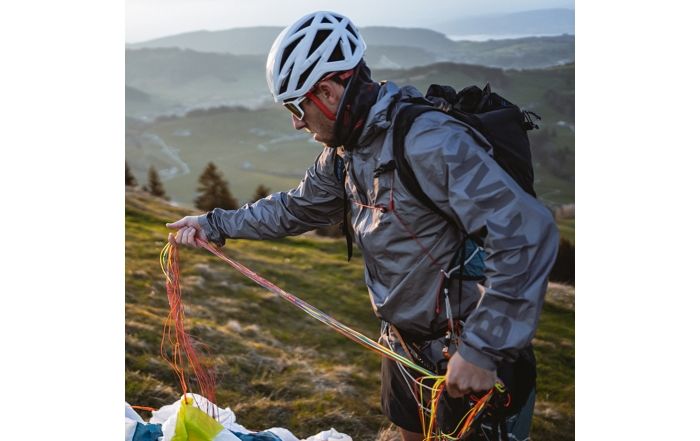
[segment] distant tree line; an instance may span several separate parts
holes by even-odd
[[[151,166],[148,168],[147,179],[148,183],[141,188],[152,195],[167,200],[169,200],[159,175],[155,167]],[[129,165],[125,161],[125,185],[129,187],[137,187],[138,183],[130,169]]]
[[[209,162],[200,176],[198,180],[197,195],[194,201],[195,207],[202,210],[209,211],[215,208],[221,208],[229,210],[239,208],[239,202],[230,192],[228,182],[224,179],[223,175],[213,163]],[[163,184],[157,171],[154,166],[149,166],[147,177],[148,183],[140,188],[152,195],[161,198],[168,200]],[[271,194],[271,189],[261,183],[256,189],[251,200],[256,201],[264,198]],[[138,187],[138,183],[127,162],[125,162],[125,185],[129,187]]]

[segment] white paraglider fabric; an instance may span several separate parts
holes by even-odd
[[[139,424],[147,426],[152,425],[159,425],[163,435],[157,441],[171,441],[175,435],[175,430],[178,413],[182,404],[182,398],[172,404],[166,405],[153,412],[150,421],[146,422],[126,402],[125,425],[125,441],[140,441],[140,439],[133,439]],[[193,399],[196,407],[205,411],[209,409],[215,409],[216,421],[225,428],[211,441],[242,441],[235,433],[254,436],[257,432],[250,431],[236,422],[236,417],[233,411],[228,407],[224,409],[220,408],[198,394],[187,394],[187,397]],[[351,437],[332,428],[305,439],[299,439],[287,429],[276,427],[266,429],[262,432],[273,434],[282,441],[352,441]]]

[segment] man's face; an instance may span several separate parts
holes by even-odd
[[[304,111],[304,116],[301,120],[292,115],[292,123],[294,128],[298,130],[304,129],[314,135],[314,140],[327,146],[332,143],[334,132],[334,121],[328,118],[311,99],[306,98],[300,105]],[[331,81],[321,81],[313,94],[335,115],[344,89],[343,86]]]

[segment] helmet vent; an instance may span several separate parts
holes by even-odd
[[[295,32],[297,32],[300,30],[310,26],[312,22],[314,17],[311,17],[296,29]]]
[[[346,28],[353,36],[357,38],[358,37],[356,33],[350,24],[349,23],[346,27]]]
[[[352,40],[348,39],[348,43],[349,43],[351,49],[351,53],[354,53],[355,51],[356,45]]]
[[[339,41],[336,45],[328,60],[330,62],[343,60],[344,59],[341,47],[341,42]]]
[[[299,86],[303,85],[306,80],[311,73],[314,69],[317,63],[319,62],[320,58],[318,58],[315,62],[300,75],[298,84]]]
[[[314,39],[309,50],[309,55],[311,55],[326,39],[331,33],[333,31],[329,30],[319,30],[316,34]]]
[[[286,77],[285,77],[280,86],[279,91],[280,94],[284,93],[287,91],[289,80],[289,76],[288,76]]]
[[[331,21],[326,17],[324,17],[321,21],[321,23],[331,23]]]
[[[287,46],[284,50],[279,65],[281,69],[283,67],[286,62],[289,56],[296,47],[301,40],[302,40],[303,36],[301,36]]]

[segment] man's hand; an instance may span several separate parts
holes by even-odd
[[[187,216],[173,223],[166,223],[166,227],[178,230],[174,238],[176,243],[182,245],[187,245],[196,248],[200,246],[196,242],[197,238],[207,243],[207,239],[199,224],[196,216]],[[172,232],[168,239],[171,240]]]
[[[457,352],[452,355],[448,364],[446,376],[446,389],[450,397],[457,398],[472,393],[485,392],[493,387],[497,379],[496,372],[481,368],[467,361]]]

